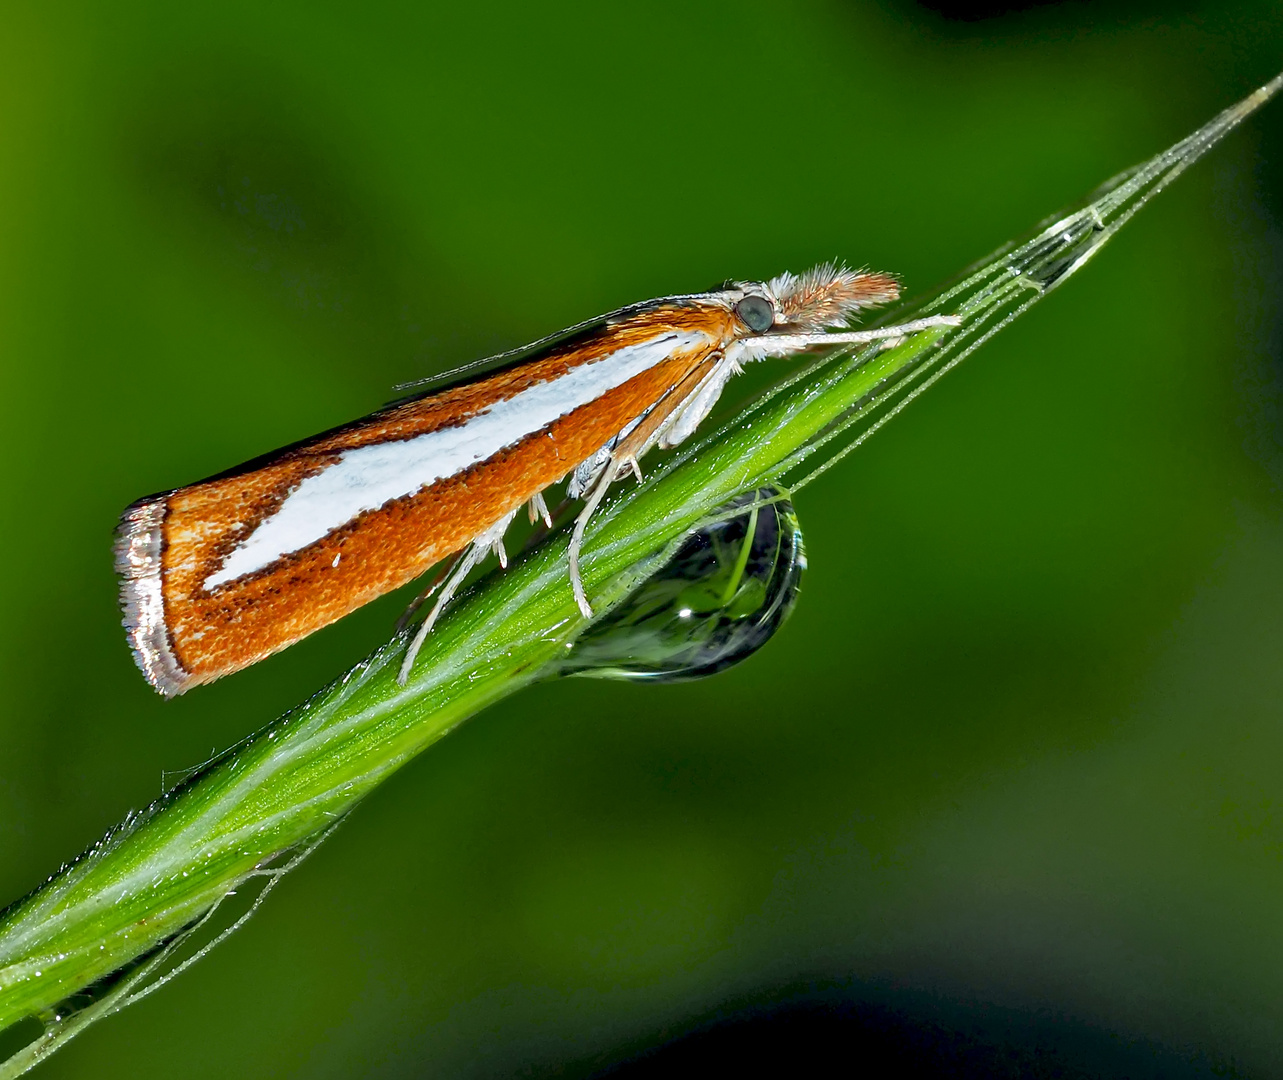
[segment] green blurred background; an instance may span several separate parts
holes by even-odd
[[[749,663],[702,683],[663,688],[568,680],[535,687],[469,723],[378,791],[234,939],[160,993],[86,1034],[41,1069],[49,1077],[583,1076],[745,1008],[814,1001],[874,1004],[907,1030],[933,1025],[1115,1075],[1129,1052],[1175,1076],[1231,1067],[1248,1076],[1283,1076],[1283,443],[1278,312],[1283,268],[1283,105],[1275,104],[1154,204],[1097,261],[797,500],[812,560],[794,620]],[[261,666],[167,704],[148,691],[123,645],[108,551],[116,514],[136,496],[195,479],[378,407],[394,383],[445,369],[640,298],[843,259],[899,272],[919,294],[1127,166],[1163,148],[1283,68],[1283,10],[1276,1],[1050,5],[971,22],[909,0],[635,4],[4,3],[0,7],[0,362],[5,516],[0,631],[0,905],[28,890],[162,785],[304,697],[386,639],[402,601],[391,596]],[[853,1068],[867,1053],[854,1027],[844,1041]]]

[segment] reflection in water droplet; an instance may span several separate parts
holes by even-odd
[[[714,674],[743,660],[763,646],[792,612],[806,563],[800,527],[792,505],[774,489],[765,488],[739,496],[718,513],[743,506],[744,513],[711,525],[689,536],[672,560],[621,604],[577,639],[557,668],[558,674],[631,680],[680,681]]]

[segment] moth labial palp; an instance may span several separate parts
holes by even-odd
[[[141,500],[124,512],[116,548],[125,623],[136,660],[153,688],[170,697],[259,661],[454,556],[435,586],[438,598],[409,644],[398,674],[404,684],[426,636],[468,573],[493,551],[505,565],[504,532],[522,506],[547,529],[553,522],[542,493],[568,476],[567,495],[585,500],[571,530],[568,577],[572,595],[585,618],[592,614],[580,567],[585,528],[613,482],[630,472],[641,478],[640,460],[653,446],[672,447],[687,439],[714,407],[727,382],[749,361],[795,354],[817,346],[892,340],[927,328],[958,325],[956,317],[938,316],[876,330],[835,332],[861,310],[898,298],[894,277],[825,264],[809,272],[636,303],[460,373],[456,382],[408,397],[364,418],[276,451],[218,476]]]

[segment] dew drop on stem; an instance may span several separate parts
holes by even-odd
[[[640,681],[674,682],[705,677],[739,663],[761,648],[784,622],[795,605],[806,560],[800,527],[793,506],[774,488],[765,488],[743,494],[713,514],[714,522],[690,535],[670,562],[639,586],[627,599],[578,638],[557,665],[555,674]]]

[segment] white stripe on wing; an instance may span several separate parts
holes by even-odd
[[[286,555],[303,549],[366,511],[415,493],[441,479],[454,476],[616,388],[677,352],[706,344],[711,340],[705,332],[669,332],[575,367],[563,376],[531,387],[476,414],[461,426],[446,428],[405,440],[376,444],[344,451],[335,464],[304,480],[282,502],[279,508],[227,555],[219,569],[204,581],[206,591],[264,568]]]

